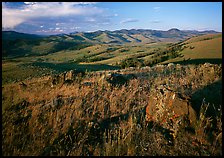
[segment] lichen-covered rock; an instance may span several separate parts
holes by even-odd
[[[195,111],[192,107],[190,103],[190,97],[180,95],[180,94],[162,85],[162,86],[158,87],[152,94],[149,99],[148,104],[146,108],[146,121],[148,122],[152,121],[157,123],[161,125],[163,127],[172,131],[177,132],[180,125],[183,124],[187,123],[187,125],[194,124],[196,121],[197,116]]]

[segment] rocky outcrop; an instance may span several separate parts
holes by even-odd
[[[188,126],[195,123],[196,121],[197,116],[195,111],[192,107],[190,102],[190,98],[191,97],[182,95],[170,89],[164,85],[160,85],[154,92],[153,91],[149,99],[148,104],[146,108],[146,121],[148,122],[152,121],[159,124],[161,126],[172,131],[177,132],[180,126],[183,124]]]
[[[51,83],[51,87],[55,86],[53,85],[62,84],[70,84],[78,77],[82,77],[84,74],[84,72],[76,70],[69,70],[71,71],[61,73],[61,74],[52,75],[50,79]]]
[[[110,71],[109,73],[103,74],[99,80],[100,83],[103,84],[101,83],[106,83],[112,86],[120,86],[125,85],[127,84],[129,80],[136,78],[137,77],[133,74],[121,74],[112,72],[112,74]]]
[[[75,71],[73,70],[69,70],[71,71],[66,72],[65,76],[65,80],[74,80],[75,78]]]

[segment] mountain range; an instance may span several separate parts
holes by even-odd
[[[52,53],[65,49],[79,49],[86,46],[90,45],[99,44],[113,44],[117,45],[128,44],[146,44],[160,42],[177,42],[185,40],[194,36],[209,34],[213,34],[220,33],[212,30],[206,31],[184,30],[175,29],[177,28],[173,28],[167,31],[156,30],[142,29],[133,29],[129,30],[125,29],[112,31],[108,31],[82,32],[75,32],[68,34],[64,34],[44,36],[32,34],[28,34],[11,31],[2,31],[3,57],[8,56],[23,56],[27,54],[36,55],[40,55]]]

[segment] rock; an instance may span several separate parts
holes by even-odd
[[[166,66],[169,68],[174,68],[175,65],[172,63],[170,63]]]
[[[63,83],[66,79],[66,72],[62,72],[64,73],[59,74],[59,83]]]
[[[72,70],[68,71],[65,75],[65,80],[74,80],[75,76],[74,70]]]
[[[207,67],[211,67],[213,65],[209,63],[206,63],[202,66]]]
[[[197,115],[195,111],[192,107],[190,101],[191,98],[187,96],[184,96],[163,86],[164,87],[161,86],[150,96],[148,104],[146,107],[146,121],[148,122],[152,121],[157,123],[161,125],[163,127],[170,130],[175,131],[177,132],[181,124],[187,123],[187,127],[188,126],[195,123],[197,118]]]

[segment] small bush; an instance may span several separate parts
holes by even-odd
[[[141,67],[143,64],[143,62],[137,58],[128,58],[130,59],[126,59],[122,61],[121,62],[120,64],[121,68],[136,67]]]

